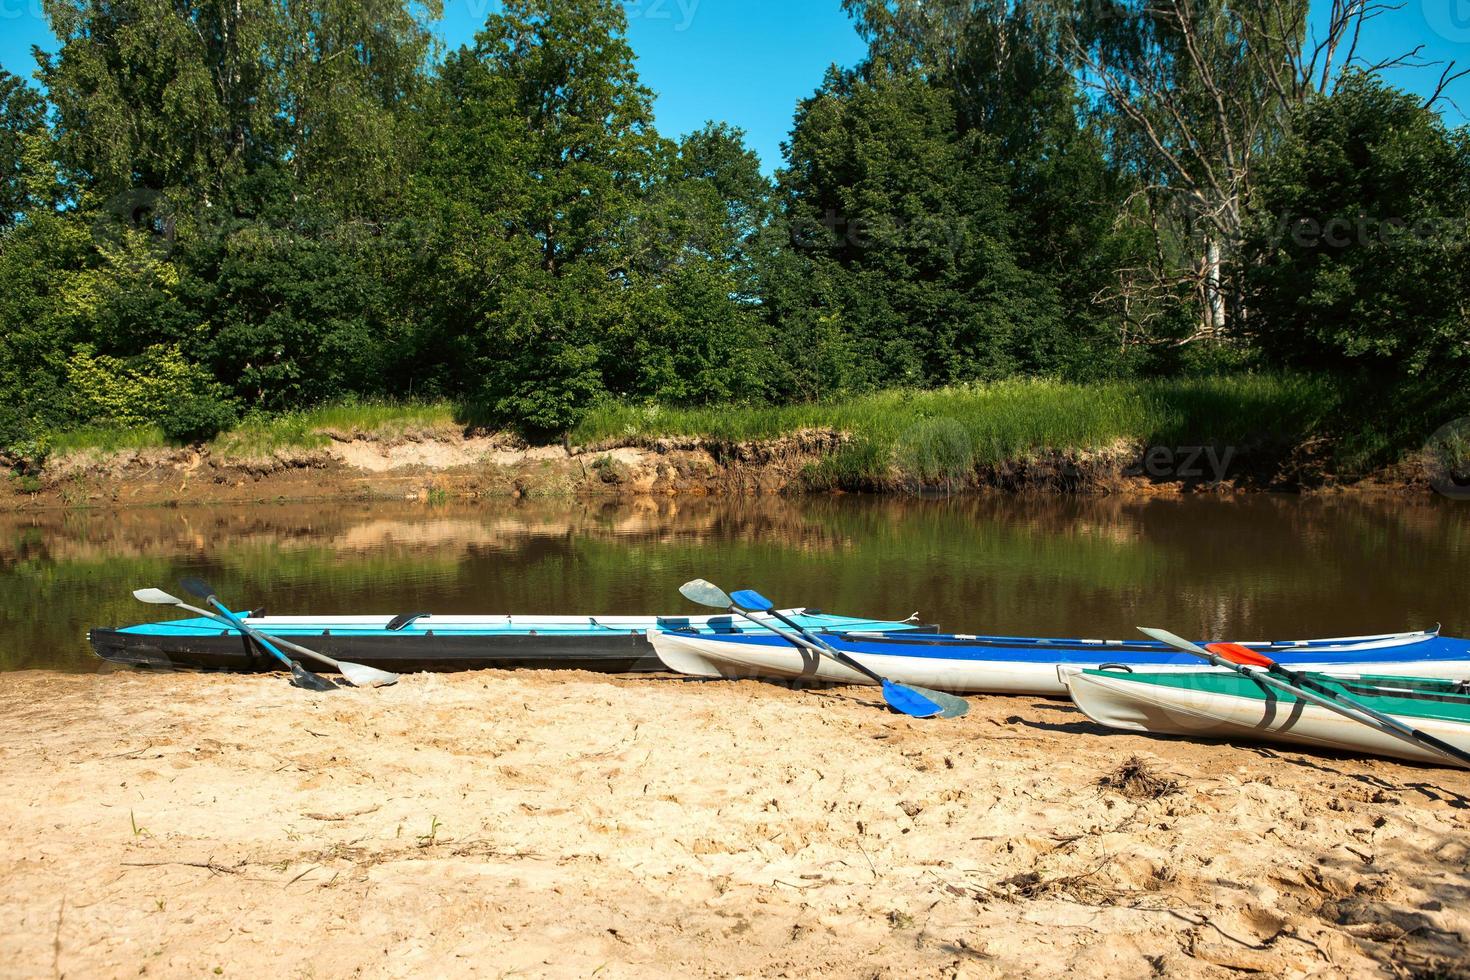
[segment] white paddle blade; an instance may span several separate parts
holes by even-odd
[[[724,610],[728,610],[733,604],[730,598],[725,592],[706,580],[698,579],[689,582],[680,587],[679,592],[685,598],[697,604]]]
[[[1166,630],[1146,627],[1139,627],[1140,632],[1152,638],[1181,650],[1213,661],[1214,657],[1209,651]]]
[[[337,666],[342,676],[354,687],[369,687],[373,688],[390,686],[396,684],[400,679],[399,675],[384,671],[364,665],[346,662],[340,662]]]
[[[181,600],[157,588],[147,588],[133,591],[134,598],[144,603],[164,605],[181,605]]]

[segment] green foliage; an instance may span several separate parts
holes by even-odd
[[[169,405],[159,416],[162,431],[170,441],[181,443],[198,443],[210,440],[234,424],[239,416],[235,404],[217,393],[194,393]]]
[[[1416,99],[1363,76],[1353,76],[1333,96],[1308,102],[1298,114],[1292,134],[1263,174],[1260,189],[1260,219],[1252,243],[1252,304],[1258,321],[1257,338],[1263,349],[1283,362],[1311,368],[1366,369],[1418,381],[1426,376],[1463,379],[1470,366],[1470,130],[1451,131]]]
[[[1106,18],[1046,1],[844,0],[870,50],[853,70],[834,70],[796,112],[784,167],[772,183],[737,129],[714,121],[674,142],[657,133],[619,0],[508,0],[495,6],[472,44],[441,57],[429,31],[438,1],[46,0],[59,48],[39,60],[45,96],[0,72],[0,448],[34,462],[52,447],[202,441],[245,454],[320,443],[325,430],[366,425],[427,402],[434,423],[509,426],[537,438],[656,428],[649,415],[790,432],[793,420],[855,433],[812,484],[846,488],[904,473],[917,483],[953,482],[968,466],[1053,440],[1060,446],[1160,427],[1190,398],[1289,434],[1318,430],[1274,409],[1296,382],[1249,375],[1261,363],[1409,378],[1465,375],[1470,244],[1450,237],[1470,212],[1470,140],[1396,94],[1354,78],[1289,118],[1269,112],[1230,186],[1260,189],[1242,203],[1270,216],[1421,218],[1447,231],[1315,250],[1253,224],[1250,289],[1236,312],[1252,331],[1229,344],[1154,344],[1195,331],[1198,288],[1159,270],[1198,264],[1199,217],[1157,219],[1182,186],[1145,143],[1150,112],[1171,104],[1196,135],[1189,164],[1208,158],[1261,107],[1220,122],[1205,77],[1241,68],[1238,91],[1257,92],[1262,33],[1251,12],[1209,7],[1195,65],[1178,29],[1130,0]],[[1358,460],[1382,459],[1426,436],[1433,415],[1465,402],[1455,383],[1420,397],[1402,385],[1330,434]],[[1073,57],[1086,50],[1143,72],[1160,100],[1129,117],[1120,98],[1087,98]],[[1200,379],[1156,390],[1134,379],[1159,375]],[[1212,391],[1209,377],[1229,373],[1233,391]]]
[[[18,216],[41,202],[36,200],[36,178],[29,173],[29,165],[35,144],[42,138],[45,131],[45,105],[41,98],[19,78],[0,69],[0,233],[12,226]]]
[[[800,333],[823,357],[843,348],[851,359],[838,376],[813,376],[805,347],[788,346],[781,351],[799,374],[798,389],[810,391],[890,385],[926,385],[995,378],[1056,367],[1063,341],[1063,311],[1053,284],[1025,267],[1015,247],[1008,188],[994,142],[976,130],[960,130],[954,96],[920,78],[873,66],[864,77],[833,74],[820,93],[800,108],[790,150],[791,168],[783,174],[783,217],[796,254],[776,267],[768,301],[779,319],[789,316],[804,325]]]
[[[259,215],[237,223],[209,252],[197,273],[207,281],[212,335],[203,353],[220,378],[231,378],[235,393],[251,405],[276,411],[356,395],[375,396],[391,391],[396,323],[389,316],[394,301],[379,272],[386,245],[362,226],[325,215],[311,205],[298,205],[290,216],[273,201]]]
[[[33,475],[12,473],[8,477],[14,490],[19,493],[30,494],[38,494],[42,486],[40,479]]]
[[[288,162],[301,182],[348,208],[388,191],[400,179],[404,152],[399,113],[423,79],[430,39],[416,9],[435,17],[439,6],[324,0],[303,6],[270,0],[142,0],[46,0],[46,11],[61,48],[42,58],[40,74],[57,112],[56,138],[63,168],[115,213],[140,217],[166,195],[171,208],[161,212],[168,221],[198,219],[194,209],[216,207],[237,181],[264,165]]]
[[[590,407],[612,395],[655,398],[675,403],[759,397],[765,390],[758,363],[765,350],[766,324],[744,296],[754,291],[747,244],[764,219],[767,186],[735,131],[711,126],[674,147],[653,133],[651,94],[639,83],[620,5],[609,0],[518,0],[491,17],[474,45],[449,55],[428,112],[424,173],[415,190],[416,201],[432,219],[432,239],[424,250],[426,279],[439,284],[424,301],[429,313],[412,346],[413,373],[434,388],[468,395],[492,420],[543,436],[567,430]]]
[[[135,357],[125,359],[96,353],[89,345],[77,348],[66,363],[67,380],[76,400],[77,414],[91,422],[124,428],[141,426],[154,421],[172,418],[181,405],[215,400],[216,386],[207,371],[189,362],[176,346],[154,345]]]

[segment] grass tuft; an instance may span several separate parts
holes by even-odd
[[[1162,774],[1154,764],[1139,756],[1133,756],[1108,773],[1098,779],[1098,786],[1114,791],[1128,799],[1138,801],[1159,799],[1182,792],[1182,787],[1179,782]]]

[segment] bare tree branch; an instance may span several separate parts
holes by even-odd
[[[1460,111],[1459,106],[1445,94],[1451,84],[1470,75],[1470,68],[1454,71],[1457,62],[1452,60],[1444,67],[1439,80],[1433,92],[1423,103],[1424,108],[1431,109],[1438,103],[1442,101]]]

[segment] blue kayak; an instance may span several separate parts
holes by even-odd
[[[491,616],[418,614],[398,616],[247,616],[247,624],[269,634],[286,638],[329,656],[395,672],[533,668],[583,669],[614,673],[664,670],[648,641],[649,630],[667,630],[695,636],[737,636],[763,628],[731,615],[697,616]],[[232,629],[203,617],[115,628],[94,628],[88,638],[98,657],[120,665],[169,669],[267,671],[279,669],[274,659]],[[819,630],[878,632],[932,630],[911,621],[886,621],[831,615],[814,610],[792,610],[790,614],[806,627]]]
[[[889,680],[957,693],[1065,694],[1067,673],[1087,669],[1160,672],[1214,670],[1194,657],[1152,640],[1123,641],[1027,638],[954,634],[879,635],[865,630],[835,630],[822,635],[827,642]],[[1316,640],[1252,642],[1241,644],[1264,653],[1287,667],[1342,674],[1387,674],[1455,680],[1470,678],[1470,641],[1444,637],[1437,630]],[[649,637],[662,662],[671,670],[691,676],[791,680],[838,683],[872,683],[869,679],[831,659],[796,647],[772,633],[697,636],[662,630]]]

